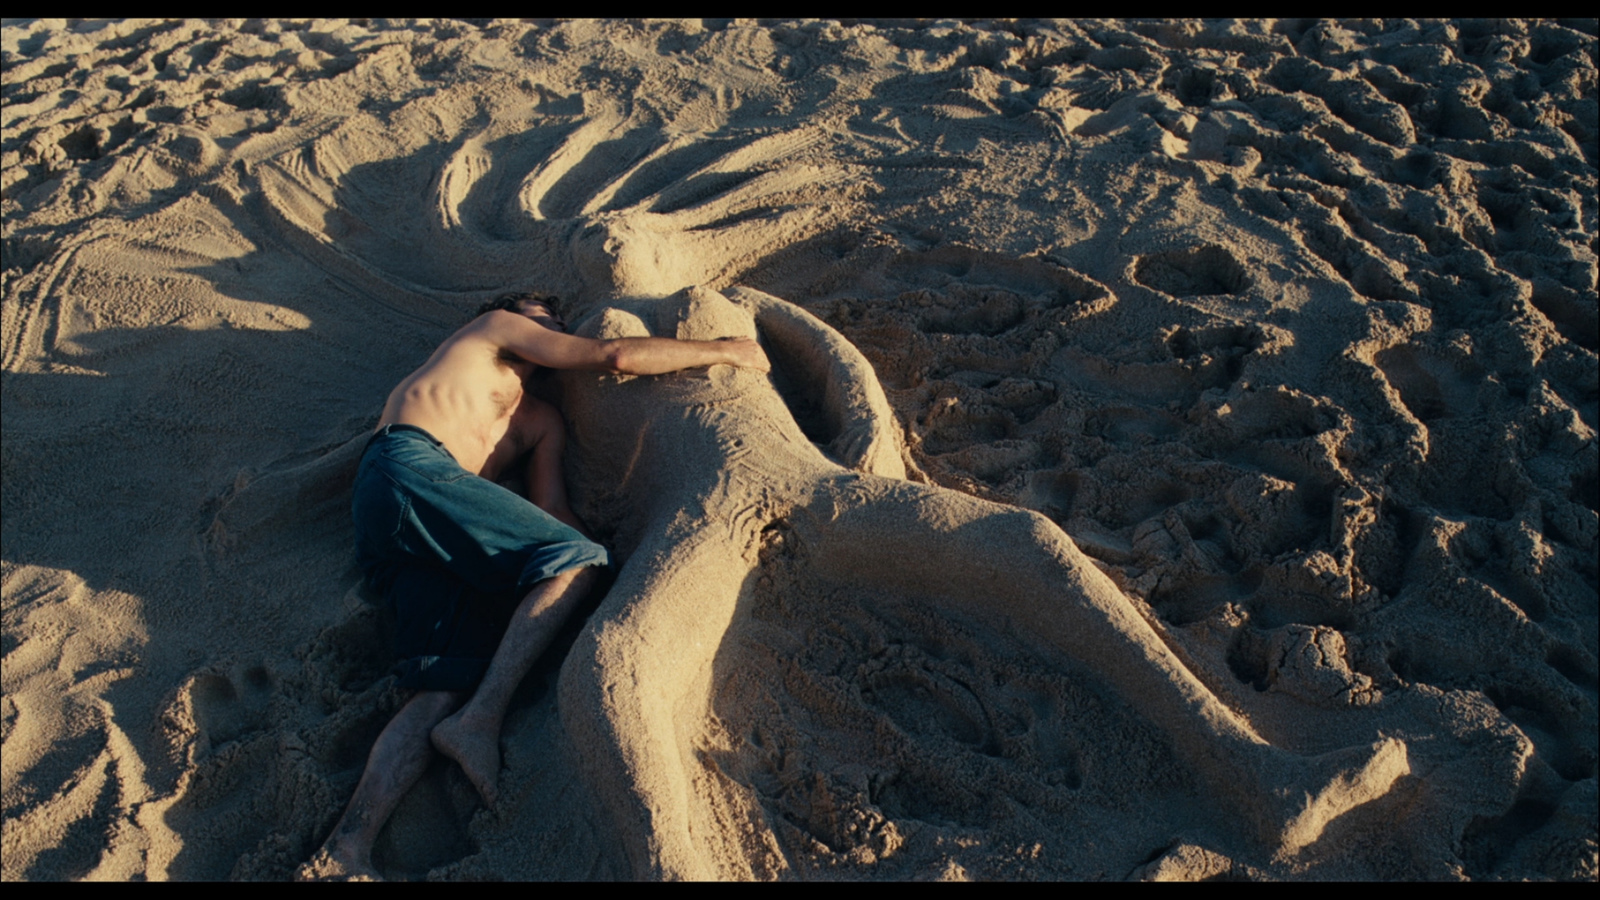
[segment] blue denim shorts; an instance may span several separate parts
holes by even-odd
[[[378,431],[366,446],[354,484],[352,502],[358,562],[371,585],[396,613],[400,687],[425,690],[470,690],[480,681],[517,604],[534,584],[576,568],[609,565],[608,551],[516,493],[463,469],[438,440],[414,425],[388,425]]]

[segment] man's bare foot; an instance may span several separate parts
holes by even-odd
[[[459,764],[488,807],[494,808],[497,797],[497,782],[501,762],[498,744],[498,728],[479,725],[465,718],[463,710],[445,719],[431,730],[431,740],[435,749]]]
[[[301,882],[340,881],[383,881],[382,877],[368,864],[342,858],[329,851],[328,847],[324,846],[307,862],[296,871],[295,880]]]

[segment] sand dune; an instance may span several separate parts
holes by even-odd
[[[439,763],[405,801],[377,849],[389,878],[1240,879],[1596,879],[1600,543],[1596,34],[1594,21],[787,22],[7,20],[3,27],[3,197],[3,876],[7,879],[287,879],[322,841],[348,799],[372,740],[404,699],[391,683],[388,615],[366,595],[352,556],[348,482],[386,392],[483,301],[511,289],[554,291],[584,334],[760,335],[777,365],[770,379],[722,370],[655,380],[567,375],[545,386],[567,406],[574,505],[622,560],[614,584],[531,675],[507,724],[501,809],[484,812],[460,771]],[[1264,793],[1226,780],[1236,760],[1213,733],[1262,749]]]

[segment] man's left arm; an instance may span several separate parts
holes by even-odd
[[[562,465],[565,438],[564,421],[558,411],[548,404],[541,404],[534,414],[534,444],[528,460],[525,476],[530,501],[562,522],[571,526],[589,538],[593,537],[579,518],[571,511],[566,493]]]

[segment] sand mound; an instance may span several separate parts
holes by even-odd
[[[588,334],[762,335],[778,364],[772,378],[560,379],[574,438],[569,474],[579,511],[626,560],[612,589],[530,677],[506,726],[502,809],[482,812],[460,772],[439,764],[402,804],[376,853],[386,875],[413,878],[1596,878],[1600,531],[1596,25],[1583,22],[920,22],[8,21],[3,28],[3,653],[3,874],[6,879],[284,878],[311,855],[346,802],[372,740],[402,700],[388,678],[388,617],[363,594],[350,549],[347,482],[385,394],[479,303],[510,288],[556,291]],[[1283,755],[1276,800],[1253,801],[1222,786],[1145,683],[1180,685]],[[1102,655],[1060,623],[1097,609],[1132,639]],[[1249,819],[1276,802],[1296,826],[1266,837]]]

